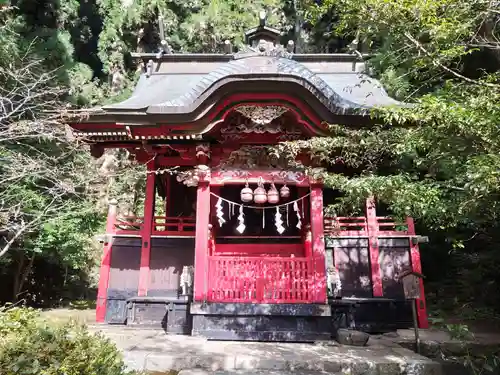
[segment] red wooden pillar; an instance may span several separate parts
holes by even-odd
[[[416,300],[417,315],[417,319],[419,327],[425,329],[429,328],[428,318],[427,315],[423,281],[424,280],[420,279],[420,298]],[[411,261],[412,271],[417,273],[422,274],[420,254],[418,243],[410,240],[410,255]],[[413,218],[407,217],[408,234],[414,236],[415,234],[415,227]]]
[[[195,249],[194,291],[194,301],[206,301],[207,295],[208,285],[206,285],[208,281],[208,256],[209,234],[210,199],[210,185],[208,180],[200,178],[197,189],[196,216]]]
[[[171,200],[171,191],[172,175],[168,175],[165,179],[165,205],[164,209],[165,213],[165,216],[168,217],[170,216],[169,213],[171,205],[170,198]]]
[[[326,266],[325,262],[326,256],[324,236],[323,200],[323,184],[316,182],[312,182],[310,188],[311,195],[310,196],[310,217],[312,237],[312,249],[314,266],[315,282],[316,286],[314,302],[319,303],[326,303],[327,299],[326,282]]]
[[[147,293],[150,275],[151,238],[153,226],[155,207],[155,182],[156,178],[155,169],[155,164],[154,160],[150,160],[147,165],[146,187],[144,207],[144,221],[142,226],[141,235],[142,245],[141,249],[140,268],[138,291],[138,296],[146,296]]]
[[[115,232],[115,226],[117,210],[117,200],[110,200],[109,204],[106,227],[106,234],[103,246],[103,255],[101,263],[99,280],[96,307],[96,322],[100,323],[105,321],[106,310],[107,292],[109,281],[113,235]]]
[[[382,297],[383,293],[382,278],[379,257],[379,243],[378,234],[379,230],[376,213],[376,205],[374,197],[371,197],[366,200],[366,212],[369,247],[370,261],[371,277],[373,293],[373,297]]]

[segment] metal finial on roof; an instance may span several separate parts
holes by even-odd
[[[153,71],[153,65],[154,67],[153,60],[149,60],[146,66],[146,77],[148,77],[148,78],[152,75]]]
[[[266,26],[267,12],[265,10],[261,10],[259,14],[259,18],[260,24],[259,22],[260,27],[264,27]]]
[[[224,52],[227,54],[231,54],[232,52],[232,45],[230,41],[229,40],[225,40],[224,43]]]
[[[158,18],[158,22],[159,32],[160,40],[165,40],[164,22],[164,19],[162,15],[161,14]]]
[[[170,47],[168,43],[164,38],[160,43],[161,45],[161,49],[164,53],[169,54],[173,53],[172,52]]]
[[[162,15],[161,14],[158,18],[158,24],[160,40],[160,49],[157,55],[157,58],[159,58],[164,54],[169,54],[173,53],[166,39],[164,27],[164,19]]]

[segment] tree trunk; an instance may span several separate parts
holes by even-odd
[[[25,282],[31,270],[34,262],[35,256],[33,254],[26,265],[24,254],[20,254],[22,260],[19,263],[17,271],[15,277],[14,288],[13,301],[16,302],[19,300],[19,297],[22,293]]]

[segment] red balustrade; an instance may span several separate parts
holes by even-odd
[[[366,235],[367,227],[367,221],[366,217],[324,217],[324,230],[325,234],[335,235],[340,236],[353,236]]]
[[[153,234],[161,235],[162,234],[182,236],[185,235],[194,235],[196,226],[196,219],[193,217],[169,217],[157,216],[154,221],[153,228]]]
[[[317,287],[314,267],[325,266],[317,264],[314,258],[278,258],[242,257],[210,256],[208,267],[207,300],[214,302],[267,303],[308,303],[316,301]]]
[[[366,217],[325,217],[324,222],[324,230],[325,234],[333,236],[367,236],[367,221]],[[174,217],[156,216],[154,219],[152,235],[179,236],[195,236],[196,219],[193,217]],[[131,216],[122,216],[116,219],[115,226],[117,234],[128,235],[138,235],[142,228],[144,218]],[[377,217],[378,235],[408,235],[407,223],[397,223],[392,217]]]
[[[344,236],[368,236],[368,226],[366,217],[325,217],[324,222],[324,231],[326,235],[339,237]],[[408,227],[406,223],[397,223],[392,217],[376,217],[377,227],[377,235],[390,236],[407,235],[408,233],[407,229]]]
[[[194,236],[195,232],[196,220],[194,217],[175,217],[155,216],[153,222],[152,235],[179,236]],[[121,235],[140,235],[143,225],[143,217],[127,216],[122,216],[116,219],[114,226],[116,229],[116,234]]]
[[[390,217],[377,217],[378,231],[380,234],[387,235],[392,235],[390,234],[399,235],[405,235],[409,234],[408,231],[408,223],[398,223],[394,221],[394,218]]]

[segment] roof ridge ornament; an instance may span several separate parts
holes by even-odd
[[[160,14],[158,18],[158,22],[160,41],[160,49],[157,55],[158,60],[164,54],[169,54],[173,53],[166,39],[164,26],[164,19],[162,15]]]
[[[289,40],[286,47],[280,44],[277,45],[272,42],[261,39],[255,47],[249,45],[245,46],[238,52],[234,56],[234,60],[255,56],[262,56],[282,58],[292,59],[295,45],[293,41]]]
[[[264,28],[266,25],[267,18],[267,14],[266,10],[262,9],[259,14],[259,27]]]
[[[268,14],[266,10],[261,10],[259,14],[259,26],[252,28],[245,33],[246,41],[247,45],[242,48],[239,52],[234,55],[235,60],[247,57],[258,56],[264,56],[286,58],[291,59],[295,47],[292,39],[288,42],[287,46],[283,46],[280,42],[281,34],[280,30],[267,26],[266,23]]]

